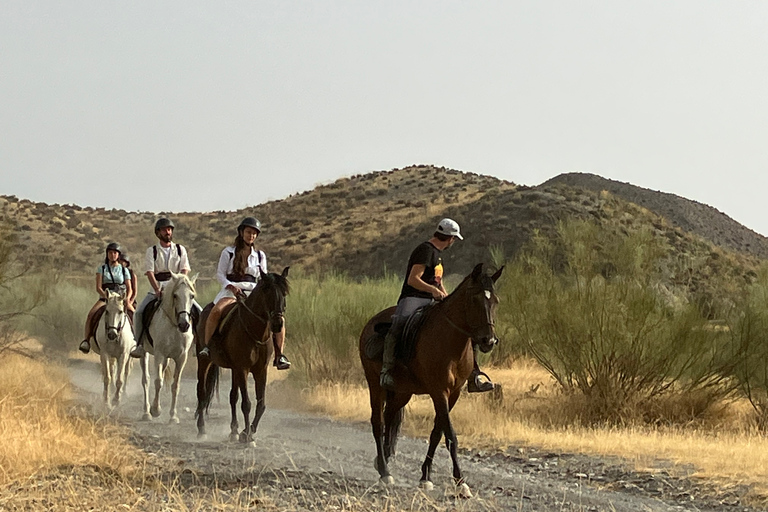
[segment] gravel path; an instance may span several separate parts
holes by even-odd
[[[267,498],[276,509],[327,510],[387,510],[546,511],[752,511],[740,503],[748,489],[733,489],[723,493],[701,481],[673,477],[665,472],[651,474],[635,472],[621,460],[541,452],[522,447],[494,454],[461,450],[460,463],[475,498],[465,500],[454,497],[450,473],[450,458],[442,443],[437,453],[433,474],[435,489],[426,493],[418,489],[420,466],[426,453],[428,431],[421,439],[401,438],[391,468],[396,484],[385,489],[378,484],[378,475],[373,466],[375,447],[368,423],[351,424],[282,409],[269,402],[253,446],[229,442],[228,375],[222,378],[221,402],[214,401],[207,423],[209,435],[199,441],[193,416],[195,405],[195,380],[186,379],[182,385],[179,425],[169,425],[167,409],[158,420],[142,422],[140,377],[135,364],[125,401],[111,416],[133,430],[132,442],[146,451],[174,461],[182,469],[182,483],[190,487],[215,486],[222,492],[236,493],[240,501],[246,496],[261,504]],[[72,367],[72,382],[83,390],[83,398],[100,410],[101,383],[98,364],[82,360]],[[167,408],[171,396],[164,392],[161,404]]]

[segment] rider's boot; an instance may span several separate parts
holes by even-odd
[[[392,372],[395,364],[395,347],[398,336],[394,329],[390,328],[385,337],[383,354],[382,359],[382,368],[380,378],[380,386],[387,390],[394,390],[395,382]]]
[[[286,356],[282,353],[283,348],[281,343],[278,342],[277,335],[273,333],[272,338],[275,356],[273,364],[278,370],[285,370],[290,369],[291,363]]]
[[[470,393],[487,392],[493,390],[495,386],[488,375],[480,370],[475,357],[473,369],[468,379],[467,386],[467,391]],[[475,355],[473,345],[473,356]]]
[[[89,353],[91,348],[89,339],[85,339],[80,343],[79,348],[79,350],[85,354]]]
[[[134,331],[137,338],[136,344],[130,352],[130,356],[134,358],[143,358],[146,352],[143,346],[143,332],[144,330],[140,311],[135,311],[133,317],[133,321]]]
[[[203,342],[203,346],[198,352],[198,357],[202,356],[210,358],[211,354],[210,353],[209,344],[218,326],[220,316],[220,312],[214,307],[210,312],[206,320],[204,341]]]

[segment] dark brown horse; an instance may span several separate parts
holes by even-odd
[[[280,274],[262,273],[258,284],[246,299],[238,301],[226,319],[219,336],[214,338],[210,346],[211,357],[200,357],[199,352],[205,331],[205,323],[213,304],[206,306],[201,315],[196,334],[196,345],[198,353],[197,416],[198,436],[205,436],[205,416],[217,385],[220,367],[232,369],[232,387],[230,393],[231,417],[230,439],[251,442],[265,408],[265,393],[268,367],[272,358],[273,348],[269,338],[282,330],[286,300],[289,290],[287,277],[289,266]],[[253,421],[249,423],[251,404],[247,389],[247,378],[249,373],[253,375],[255,383],[256,408]],[[245,429],[238,435],[237,405],[238,393],[241,397],[241,408],[245,423]]]
[[[432,489],[431,476],[432,462],[437,446],[444,434],[453,465],[453,477],[461,495],[469,497],[471,493],[465,483],[457,461],[457,440],[449,415],[473,367],[472,342],[485,352],[490,351],[498,342],[494,331],[495,312],[498,300],[494,290],[494,285],[504,267],[491,276],[483,272],[482,264],[478,264],[449,297],[429,309],[418,333],[412,356],[406,364],[398,362],[394,371],[396,391],[384,391],[379,384],[381,359],[371,360],[366,355],[365,345],[374,334],[377,324],[390,322],[395,307],[384,310],[370,320],[361,333],[359,349],[370,395],[372,429],[377,449],[375,464],[383,483],[393,483],[388,467],[388,459],[394,452],[404,408],[414,394],[426,394],[431,397],[435,411],[434,426],[430,435],[428,452],[422,467],[421,487]]]

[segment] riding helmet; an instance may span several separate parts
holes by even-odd
[[[261,224],[259,220],[253,217],[245,217],[238,227],[238,233],[242,233],[243,229],[246,227],[250,227],[256,230],[260,235],[261,229]]]
[[[455,221],[449,218],[443,218],[439,223],[437,227],[437,232],[440,233],[451,236],[454,236],[463,241],[463,237],[460,233],[460,229],[459,224]]]
[[[121,247],[118,243],[114,242],[108,244],[105,250],[106,253],[111,250],[117,251],[119,255],[122,255],[122,251]]]
[[[154,231],[156,235],[158,231],[163,228],[170,227],[175,230],[175,226],[174,223],[169,219],[164,217],[159,219],[156,221]]]
[[[130,259],[129,255],[124,253],[120,253],[119,260],[117,261],[124,261],[126,262],[128,267],[130,267]]]

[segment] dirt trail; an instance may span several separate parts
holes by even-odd
[[[381,488],[372,463],[375,450],[369,424],[350,424],[282,409],[267,396],[267,408],[256,436],[255,446],[229,442],[228,374],[222,378],[221,401],[213,403],[207,423],[208,437],[198,441],[193,414],[196,402],[194,380],[184,379],[179,403],[180,425],[168,424],[169,392],[163,391],[161,405],[165,408],[160,418],[147,422],[141,421],[142,399],[139,366],[135,364],[125,400],[111,415],[134,432],[132,441],[148,452],[174,459],[189,470],[190,482],[215,484],[222,489],[254,488],[271,497],[274,503],[306,510],[376,510],[386,504],[397,509],[418,510],[614,511],[621,512],[658,511],[753,510],[740,504],[744,489],[725,494],[708,491],[702,483],[661,474],[652,475],[635,473],[619,461],[563,454],[537,453],[524,449],[494,454],[462,451],[460,463],[475,497],[467,501],[453,497],[450,473],[450,459],[443,444],[438,450],[433,473],[435,490],[425,494],[417,487],[421,467],[426,451],[426,431],[422,439],[401,438],[391,468],[396,483],[390,488]],[[99,412],[102,386],[98,363],[80,360],[71,367],[72,382],[83,391],[83,397]]]

